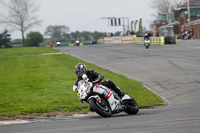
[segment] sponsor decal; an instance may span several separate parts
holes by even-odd
[[[96,88],[99,88],[99,84],[96,84]]]
[[[85,89],[89,84],[91,83],[87,83],[87,85],[85,85]]]
[[[106,96],[105,95],[106,99],[109,99],[113,93],[112,94],[112,90],[110,90]]]

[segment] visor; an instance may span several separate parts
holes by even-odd
[[[81,71],[77,71],[76,74],[79,76],[81,76],[83,73],[82,69]]]

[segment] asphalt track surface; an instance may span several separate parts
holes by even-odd
[[[128,115],[124,113],[116,114],[109,118],[103,118],[97,115],[82,117],[64,117],[48,119],[42,119],[34,120],[30,123],[23,124],[5,125],[0,125],[0,133],[87,133],[103,133],[120,133],[124,132],[151,133],[200,133],[200,40],[191,40],[185,41],[179,40],[177,45],[172,45],[158,46],[152,45],[148,50],[142,45],[125,44],[121,45],[110,45],[106,44],[98,45],[91,45],[76,47],[55,47],[66,54],[69,54],[85,61],[110,70],[117,73],[124,75],[129,78],[140,81],[148,88],[162,97],[167,102],[166,106],[153,109],[141,109],[137,115]]]

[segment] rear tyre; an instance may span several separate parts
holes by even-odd
[[[103,117],[110,117],[112,114],[112,112],[108,103],[106,99],[105,101],[105,98],[101,97],[100,96],[101,102],[99,102],[94,98],[89,99],[89,101],[88,102],[93,111],[94,111],[98,114]]]
[[[124,111],[128,114],[132,115],[133,114],[137,114],[139,110],[139,108],[137,103],[133,98],[132,101],[128,101],[125,103],[124,104],[126,107]]]

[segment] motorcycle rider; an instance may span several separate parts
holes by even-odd
[[[105,86],[112,89],[112,90],[116,92],[121,99],[122,101],[128,99],[130,99],[130,96],[129,96],[120,90],[120,88],[116,87],[116,86],[112,81],[108,80],[101,82],[104,78],[104,75],[101,74],[96,72],[96,71],[89,69],[91,70],[87,70],[86,66],[82,63],[78,63],[75,67],[74,71],[75,71],[76,74],[78,79],[75,81],[75,85],[73,86],[73,90],[76,91],[77,91],[78,82],[84,78],[82,78],[83,74],[86,74],[89,80],[87,81],[94,83],[100,83]]]
[[[80,39],[78,37],[75,42],[75,44],[78,48],[80,44]]]
[[[145,33],[144,38],[144,46],[146,42],[146,40],[147,40],[151,39],[149,38],[149,34],[147,33]]]
[[[145,33],[144,40],[147,39],[149,40],[149,37],[148,33]]]

